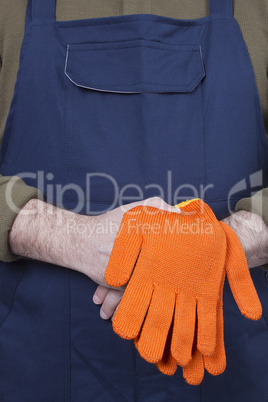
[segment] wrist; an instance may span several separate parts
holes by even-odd
[[[9,246],[12,253],[21,257],[31,258],[33,252],[33,248],[32,239],[36,234],[36,230],[38,226],[37,219],[38,221],[38,208],[40,201],[36,199],[30,199],[24,206],[20,211],[16,217],[9,232]]]
[[[249,268],[257,267],[268,263],[268,227],[260,216],[254,213],[247,211],[241,210],[229,216],[223,220],[227,224],[231,227],[238,237],[243,248],[246,256]]]

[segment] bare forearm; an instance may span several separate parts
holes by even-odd
[[[81,272],[88,276],[95,282],[104,286],[108,286],[104,279],[104,274],[121,220],[126,209],[130,209],[142,203],[133,203],[121,208],[117,208],[102,215],[96,216],[88,216],[76,214],[56,207],[36,199],[29,201],[21,210],[17,216],[10,231],[9,238],[10,247],[13,253],[20,256],[55,264]],[[157,197],[142,201],[146,205],[166,209],[172,208]]]
[[[13,224],[9,237],[10,248],[13,253],[26,258],[34,259],[78,270],[84,273],[85,265],[82,260],[86,260],[81,242],[77,240],[78,232],[74,234],[71,228],[74,221],[76,226],[85,218],[73,213],[53,206],[37,199],[31,199],[24,207],[18,215]],[[87,243],[87,260],[89,260],[90,250],[90,242]],[[86,217],[90,222],[90,218]]]
[[[268,263],[268,227],[259,215],[246,211],[241,210],[224,219],[224,222],[228,224],[234,231],[237,235],[244,249],[248,264],[249,268],[252,268],[264,265]]]

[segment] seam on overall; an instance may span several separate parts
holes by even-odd
[[[73,204],[71,203],[79,204],[87,202],[90,202],[92,204],[110,204],[114,202],[112,201],[93,201],[89,200],[81,201],[76,201],[78,200],[73,201],[69,200],[71,201],[66,200],[68,201],[64,201],[64,204]],[[229,200],[226,197],[225,199],[209,200],[207,200],[207,202],[211,202],[215,203]],[[234,197],[230,199],[233,200],[239,200],[242,198],[240,197]],[[53,205],[58,205],[57,203]],[[61,202],[60,205],[62,205]]]
[[[62,364],[64,369],[63,372],[64,373],[63,378],[63,400],[64,402],[67,401],[66,398],[66,372],[67,368],[65,367],[66,365],[66,349],[67,348],[63,347],[62,356]],[[65,320],[66,312],[66,297],[65,290],[63,290],[63,316]],[[65,332],[64,330],[63,340],[64,338],[64,346],[67,342],[66,341],[66,337]],[[64,328],[64,325],[63,326]]]
[[[71,355],[71,272],[69,269],[68,282],[68,308],[69,312],[68,316],[69,326],[69,400],[71,401],[71,362],[72,364]]]
[[[229,199],[230,198],[225,198],[223,199],[208,199],[207,202],[211,202],[215,203],[224,201],[228,201]],[[237,197],[231,197],[230,200],[237,200],[235,199],[239,200],[244,197],[235,196]]]
[[[20,76],[21,76],[24,65],[25,59],[25,54],[29,46],[32,34],[31,25],[27,27],[25,25],[25,31],[23,40],[20,51],[19,68],[17,74],[14,90],[10,107],[6,122],[6,126],[4,130],[3,141],[2,139],[2,144],[7,141],[6,145],[6,149],[5,149],[3,154],[0,161],[0,165],[3,163],[10,147],[10,143],[12,136],[15,121],[16,121],[18,103],[18,99],[20,99],[21,87],[21,80]],[[10,117],[10,112],[13,107],[13,114],[11,124],[9,128],[8,136],[6,139],[6,127],[8,127],[8,121]],[[29,35],[29,36],[26,43],[26,37]],[[26,30],[29,29],[29,31]]]
[[[11,307],[8,313],[3,320],[0,325],[0,329],[4,323],[12,312],[13,310],[15,300],[16,296],[17,290],[20,284],[26,273],[27,269],[25,269],[25,271],[17,284],[15,289],[13,293],[13,295]]]
[[[34,0],[31,0],[32,10],[32,19],[33,21],[35,17],[34,17],[36,14],[35,9],[36,11],[36,3],[38,3]]]
[[[264,314],[263,313],[263,318],[267,326],[268,329],[268,321]]]
[[[73,144],[75,143],[74,136],[74,114],[75,107],[77,103],[75,100],[75,97],[73,94],[73,91],[71,93],[71,89],[69,93],[73,95],[74,96],[71,96],[71,109],[69,112],[69,175],[68,177],[70,178],[71,182],[75,182],[73,171],[74,173],[73,164],[73,160],[75,160],[77,156],[78,156],[79,159],[79,155],[74,155],[74,152],[72,152],[74,148]],[[74,89],[70,86],[72,90]]]
[[[200,111],[197,114],[197,119],[195,131],[195,140],[200,146],[200,135],[201,137],[203,132],[202,115],[202,96],[201,91],[202,83],[198,86],[196,90],[196,109]],[[198,174],[198,183],[200,183],[201,185],[202,179],[202,169],[201,152],[199,152],[198,147],[195,147],[195,152],[196,158],[198,161],[198,167],[199,165]]]
[[[202,143],[203,148],[202,152],[203,156],[204,172],[203,176],[205,189],[206,188],[207,182],[207,169],[206,150],[206,129],[204,113],[204,100],[203,87],[202,82],[200,86],[201,96],[201,108],[202,128]],[[206,200],[205,193],[204,194],[204,201]],[[201,160],[201,156],[200,154],[200,158]],[[201,179],[200,182],[201,184]]]
[[[264,315],[264,311],[262,315],[262,316],[267,326],[267,330],[268,328],[268,320],[266,316]],[[266,275],[268,274],[267,272],[263,272],[263,275],[266,286],[267,287],[266,279]]]
[[[65,113],[64,120],[65,118],[64,129],[65,130],[64,137],[64,146],[65,150],[64,151],[65,167],[64,171],[65,179],[65,183],[72,182],[73,174],[72,163],[74,154],[72,153],[73,145],[73,127],[72,127],[74,104],[74,96],[72,96],[71,90],[73,86],[70,82],[70,80],[65,80],[69,83],[65,87]],[[67,193],[67,200],[63,203],[66,204],[74,203],[73,202],[70,197],[71,197],[70,192],[69,195]]]
[[[70,303],[70,269],[64,273],[65,279],[63,293],[63,314],[62,316],[64,320],[63,329],[64,330],[63,337],[63,343],[62,341],[63,350],[62,354],[63,360],[63,401],[67,402],[71,401],[71,357],[70,359],[71,353],[71,349],[70,345],[71,343],[71,339],[70,332],[71,334]]]
[[[95,85],[101,85],[99,86],[106,85],[112,87],[129,87],[139,85],[151,85],[167,87],[173,87],[184,88],[189,86],[191,87],[195,81],[197,81],[197,85],[203,76],[203,75],[196,79],[196,78],[191,81],[187,84],[186,85],[180,84],[164,84],[153,82],[139,82],[131,84],[116,84],[105,82],[101,83],[99,82]],[[77,86],[87,89],[93,89],[95,88],[93,87],[89,87],[79,84],[71,79],[70,78],[70,76],[66,73],[65,73],[67,77]],[[98,90],[96,87],[95,89]]]
[[[132,342],[132,346],[134,351],[134,402],[137,402],[137,388],[138,384],[137,377],[137,356],[136,349],[134,345],[134,342]]]
[[[118,22],[104,23],[98,23],[94,22],[94,25],[89,23],[85,24],[80,24],[80,26],[72,25],[74,26],[65,26],[59,24],[74,23],[78,23],[80,20],[62,21],[56,21],[48,23],[33,23],[31,27],[42,27],[46,26],[59,25],[55,28],[66,29],[83,29],[94,26],[99,26],[104,25],[108,26],[111,25],[135,23],[140,22],[149,21],[162,24],[166,24],[175,26],[182,25],[203,25],[208,23],[214,20],[229,20],[234,18],[232,17],[212,17],[208,16],[206,17],[202,17],[206,20],[202,21],[198,21],[199,19],[190,20],[184,19],[186,20],[177,20],[177,22],[162,21],[158,21],[151,19],[144,19],[137,21]],[[99,17],[102,18],[112,18],[110,17]],[[118,18],[122,16],[114,16]]]
[[[199,40],[200,46],[199,50],[200,54],[200,58],[203,71],[203,77],[204,81],[202,83],[200,79],[199,85],[200,87],[200,112],[201,124],[200,133],[202,137],[201,141],[202,143],[203,151],[202,149],[203,159],[203,164],[202,161],[202,156],[200,151],[200,154],[197,150],[199,157],[199,166],[204,166],[204,171],[203,176],[202,178],[201,168],[200,170],[199,179],[199,183],[202,183],[202,179],[204,180],[204,184],[205,186],[207,181],[206,156],[206,150],[205,146],[206,144],[205,140],[206,136],[206,130],[204,114],[204,104],[203,87],[203,83],[205,80],[206,76],[206,72],[204,62],[204,56],[202,44],[203,39],[204,31],[202,36]]]
[[[64,335],[65,340],[63,344],[64,351],[63,352],[64,359],[63,363],[64,371],[64,401],[68,401],[71,400],[71,372],[70,359],[71,349],[70,345],[71,339],[70,334],[71,330],[70,307],[70,273],[68,270],[65,285],[67,289],[64,290],[64,318],[67,322],[65,328],[67,327],[66,333]],[[67,122],[67,97],[68,85],[65,85],[64,92],[64,124],[63,143],[62,148],[63,146],[64,164],[65,168],[64,170],[65,182],[67,182],[67,176],[69,169],[69,165],[70,161],[68,153],[67,128],[68,127]],[[68,395],[68,378],[69,380],[69,398]],[[69,358],[68,355],[68,350],[69,352]]]
[[[173,51],[173,49],[164,49],[156,46],[156,47],[145,45],[136,45],[138,46],[134,46],[114,47],[110,47],[99,49],[69,49],[69,52],[89,52],[96,51],[94,52],[101,51],[105,52],[108,50],[120,50],[136,48],[150,48],[154,50],[161,50],[165,51],[169,50]],[[174,49],[175,52],[200,52],[200,50],[198,49]],[[169,43],[166,44],[169,45]],[[115,42],[110,42],[113,43]],[[163,43],[162,41],[161,44]]]
[[[178,19],[176,22],[155,20],[148,18],[141,19],[134,21],[122,21],[106,23],[101,23],[95,22],[95,23],[91,25],[85,24],[86,25],[81,24],[78,27],[74,26],[69,26],[59,25],[59,28],[64,29],[76,28],[81,29],[94,26],[105,26],[126,24],[144,22],[146,21],[151,22],[162,24],[175,26],[182,25],[201,25],[206,24],[212,21],[213,20],[224,20],[234,18],[232,17],[221,17],[217,18],[208,16],[207,17],[203,17],[203,21],[200,21],[200,19],[186,20],[188,19],[182,20]],[[64,24],[64,22],[55,21],[59,24]],[[78,20],[74,20],[73,22],[80,21]],[[156,16],[160,18],[162,17],[160,16]],[[117,16],[117,18],[119,17],[121,16]],[[154,14],[151,15],[154,16]]]
[[[116,84],[105,82],[98,83],[95,85],[106,85],[112,87],[124,87],[128,86],[129,87],[139,85],[153,85],[167,87],[185,87],[185,85],[181,84],[164,84],[153,82],[138,82],[130,84],[124,84],[126,83],[120,84]],[[196,79],[196,78],[192,80],[189,84],[186,84],[186,86],[191,86],[194,82],[198,80],[198,84],[203,75],[199,77],[201,78]],[[93,87],[87,87],[77,83],[72,80],[71,81],[76,85],[86,89],[95,88]],[[66,73],[65,73],[68,78],[70,78],[68,74]]]
[[[261,142],[263,149],[265,152],[268,159],[268,145],[264,123],[263,119],[261,106],[259,93],[258,91],[256,79],[250,55],[245,42],[239,25],[234,17],[234,29],[235,33],[240,42],[239,50],[244,54],[247,68],[251,82],[251,84],[256,112],[257,121],[258,129],[258,137]],[[264,130],[265,137],[262,135]]]
[[[64,133],[63,137],[64,145],[64,162],[65,170],[64,168],[65,183],[68,183],[68,174],[70,171],[70,157],[68,153],[69,153],[69,142],[70,128],[67,120],[70,112],[69,111],[69,106],[67,101],[68,97],[69,85],[65,85],[64,96]]]
[[[98,50],[115,49],[124,49],[126,44],[136,42],[150,42],[151,47],[158,49],[162,46],[165,47],[173,47],[173,49],[160,49],[163,50],[169,50],[177,52],[179,47],[183,51],[200,51],[200,39],[199,42],[183,43],[169,42],[161,40],[153,39],[145,39],[139,36],[134,39],[114,40],[102,42],[90,43],[70,43],[68,44],[74,47],[80,46],[79,47],[83,46],[83,49],[69,49],[69,51],[80,51],[78,50],[84,51],[91,50],[93,45],[103,46]],[[131,46],[133,47],[144,47],[150,45],[144,44],[139,45]],[[115,43],[119,45],[119,46],[112,47],[111,45]],[[155,47],[152,45],[155,44]]]

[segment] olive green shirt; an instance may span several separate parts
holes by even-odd
[[[179,19],[194,19],[209,15],[208,0],[56,0],[56,20],[68,20],[141,13],[156,14]],[[19,63],[19,54],[24,32],[24,25],[27,0],[0,0],[0,125],[0,142],[2,138],[13,94]],[[265,128],[268,136],[268,81],[267,77],[268,65],[268,0],[233,0],[234,16],[239,24],[251,58],[260,98]],[[17,213],[10,209],[6,200],[6,189],[12,178],[0,176],[0,260],[11,261],[16,258],[10,251],[8,245],[8,234]],[[239,201],[236,209],[244,209],[252,211],[262,216],[264,220],[268,225],[268,188],[259,192],[253,197]],[[19,210],[30,199],[40,195],[36,189],[26,185],[22,180],[18,179],[13,187],[12,198]]]

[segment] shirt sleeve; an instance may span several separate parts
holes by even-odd
[[[235,211],[236,210],[237,211],[241,210],[245,210],[259,215],[263,220],[268,227],[268,188],[266,188],[259,191],[251,197],[241,199],[236,205]],[[268,271],[268,264],[265,265],[261,267]]]
[[[9,0],[0,0],[0,118],[0,142],[1,142],[5,124],[9,108],[13,94],[19,61],[19,52],[23,36],[25,14],[26,10],[27,0],[18,0],[10,2]],[[41,196],[38,190],[32,187],[25,185],[27,184],[17,177],[6,177],[0,175],[0,260],[5,261],[12,261],[19,257],[12,254],[9,247],[8,240],[9,232],[18,212],[30,199]]]
[[[9,247],[8,236],[9,238],[9,232],[16,217],[21,208],[32,198],[38,198],[42,199],[42,195],[40,191],[33,187],[27,185],[24,181],[17,177],[3,176],[0,175],[0,247],[0,260],[10,262],[15,260],[19,257],[12,253]]]

